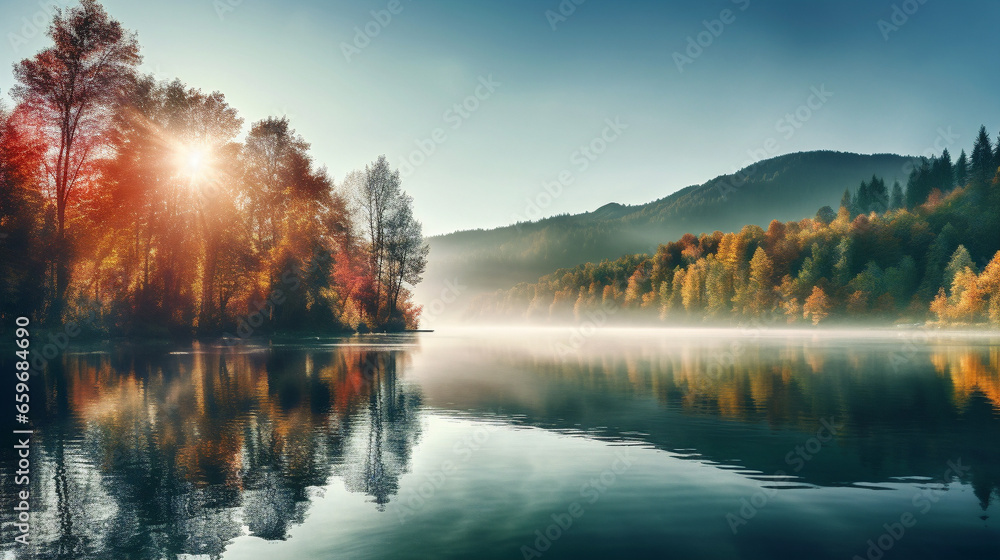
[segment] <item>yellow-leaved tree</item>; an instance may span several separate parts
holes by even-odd
[[[818,325],[829,316],[830,308],[830,302],[828,297],[824,290],[820,287],[816,286],[806,301],[803,307],[803,315],[806,320],[811,319],[814,325]]]

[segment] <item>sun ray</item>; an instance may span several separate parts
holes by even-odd
[[[208,145],[196,142],[180,142],[175,146],[174,163],[180,175],[190,180],[193,185],[205,179],[211,174],[213,167],[212,151]]]

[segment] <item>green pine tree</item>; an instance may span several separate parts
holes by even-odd
[[[954,171],[955,183],[960,187],[964,187],[968,184],[969,176],[969,162],[965,151],[962,150],[959,157],[954,166]]]
[[[985,126],[982,126],[977,137],[973,150],[971,158],[971,180],[974,188],[981,189],[985,189],[991,182],[996,173],[996,169],[993,164],[995,157],[990,139]]]
[[[905,208],[906,205],[905,196],[902,186],[897,179],[893,184],[890,202],[890,210],[899,210]]]

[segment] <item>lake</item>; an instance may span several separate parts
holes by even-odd
[[[43,559],[265,559],[572,558],[827,559],[1000,558],[1000,337],[913,331],[606,330],[585,332],[555,329],[478,329],[232,346],[104,344],[72,347],[36,378],[32,390],[32,556],[12,547],[13,457],[3,455],[3,551]]]

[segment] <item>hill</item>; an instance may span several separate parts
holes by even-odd
[[[416,298],[429,306],[424,312],[429,322],[451,313],[458,313],[470,297],[534,280],[555,270],[640,253],[652,253],[660,243],[690,233],[739,231],[747,223],[765,226],[773,220],[790,221],[814,215],[821,206],[837,206],[846,188],[855,188],[860,182],[877,174],[891,184],[896,178],[905,184],[912,159],[894,154],[865,155],[827,151],[819,151],[784,155],[756,163],[736,173],[715,178],[703,184],[687,187],[657,201],[633,206],[611,203],[587,213],[561,216],[489,230],[463,231],[428,239],[431,250],[425,281],[418,289]],[[457,294],[441,292],[457,281]]]
[[[687,234],[659,246],[653,254],[635,254],[555,271],[539,280],[474,298],[466,316],[488,321],[533,321],[596,325],[610,321],[623,324],[747,324],[759,326],[794,324],[932,323],[939,326],[1000,326],[1000,148],[994,153],[984,126],[968,161],[964,154],[953,165],[948,152],[922,162],[908,177],[906,190],[894,187],[891,194],[883,179],[862,182],[836,213],[822,210],[813,217],[783,222],[774,219],[766,229],[750,223],[734,233]]]

